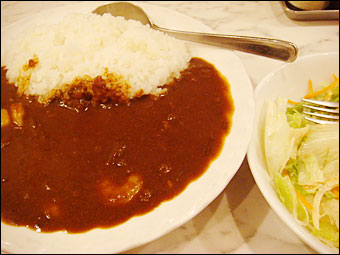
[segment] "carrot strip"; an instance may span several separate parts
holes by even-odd
[[[313,206],[306,200],[296,188],[293,184],[292,186],[293,186],[296,193],[298,197],[301,201],[308,209],[313,210]],[[289,173],[285,168],[282,172],[283,177],[284,176],[288,175],[288,176],[290,180],[291,181],[292,181],[290,175],[289,177]]]
[[[293,184],[294,188],[294,189],[298,197],[301,201],[308,209],[313,210],[313,207],[301,194],[295,187]]]
[[[284,176],[288,175],[290,178],[289,173],[286,169],[283,169],[282,172],[282,176]]]
[[[310,80],[309,79],[308,84],[309,93],[314,93],[312,82],[312,80]]]
[[[300,104],[298,103],[300,102],[293,101],[288,99],[288,103],[294,105]]]
[[[314,97],[319,95],[331,89],[336,86],[339,82],[339,80],[337,79],[335,80],[328,86],[323,89],[320,90],[313,93],[311,93],[307,94],[304,98],[306,98],[306,99]]]
[[[337,200],[339,200],[339,186],[336,187],[331,190],[331,191],[336,197]]]

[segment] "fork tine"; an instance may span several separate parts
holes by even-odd
[[[308,114],[314,116],[321,117],[321,118],[336,119],[334,120],[339,119],[339,116],[335,115],[323,114],[322,113],[310,112],[304,110],[303,112],[304,114]]]
[[[323,108],[310,105],[304,104],[303,103],[303,107],[306,107],[307,108],[321,111],[333,113],[339,113],[339,110],[337,109]]]
[[[323,101],[319,100],[307,99],[303,98],[302,101],[308,102],[310,103],[317,104],[323,106],[338,108],[339,106],[339,102],[335,102]]]
[[[320,124],[332,124],[339,123],[339,103],[337,102],[321,101],[320,100],[308,99],[303,98],[302,101],[307,103],[309,104],[303,104],[302,106],[304,107],[303,111],[305,119]],[[310,105],[310,104],[314,104],[315,105]],[[316,110],[314,111],[311,110]]]
[[[306,117],[304,118],[310,121],[314,122],[318,124],[335,124],[340,122],[334,121],[323,120],[321,119],[311,118],[307,116],[303,116]]]

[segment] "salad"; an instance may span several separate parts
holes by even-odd
[[[278,97],[276,102],[268,101],[266,107],[266,115],[264,135],[265,160],[277,194],[281,201],[295,218],[313,234],[322,241],[332,247],[339,249],[339,121],[335,124],[316,124],[305,119],[303,113],[303,107],[301,102],[296,102]],[[333,82],[319,90],[314,91],[312,81],[308,82],[308,93],[304,98],[339,102],[339,79],[333,74]]]

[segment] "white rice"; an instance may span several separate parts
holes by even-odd
[[[126,92],[128,98],[133,98],[142,89],[145,94],[158,94],[164,91],[158,87],[168,82],[170,78],[178,77],[181,70],[186,68],[191,57],[189,50],[183,41],[177,40],[161,32],[152,29],[136,21],[125,19],[121,17],[114,17],[108,14],[101,15],[91,14],[73,14],[57,24],[43,25],[29,29],[17,39],[5,53],[2,65],[7,66],[7,79],[18,87],[23,86],[23,93],[27,95],[46,96],[52,91],[61,89],[66,84],[71,84],[75,79],[86,75],[92,78],[104,74],[105,70],[114,75],[119,76],[130,85],[131,89]],[[35,55],[38,60],[38,64],[26,72],[24,67]],[[24,79],[27,85],[20,84]]]

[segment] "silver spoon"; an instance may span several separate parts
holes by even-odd
[[[127,19],[131,19],[139,21],[145,25],[149,24],[151,28],[164,32],[178,39],[186,40],[201,43],[228,48],[235,50],[246,52],[254,54],[288,62],[293,62],[297,57],[297,49],[296,45],[290,42],[274,39],[255,37],[228,35],[218,34],[202,33],[172,30],[160,27],[153,23],[146,13],[139,7],[128,2],[116,2],[97,7],[93,12],[94,13],[101,15],[105,13],[109,13],[114,16],[122,16]]]

